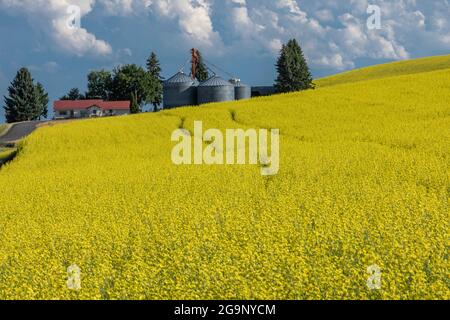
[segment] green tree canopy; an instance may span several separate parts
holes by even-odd
[[[111,72],[106,70],[102,70],[98,71],[91,71],[88,75],[88,90],[86,94],[86,99],[99,99],[108,100],[111,98],[111,94],[112,83],[113,77]]]
[[[111,100],[129,100],[133,93],[137,104],[141,107],[146,103],[151,103],[154,101],[155,93],[155,79],[141,67],[135,64],[128,64],[115,68],[113,72],[112,88],[111,93]]]
[[[39,119],[41,118],[40,117],[47,118],[48,114],[48,105],[49,101],[48,94],[45,90],[41,83],[38,82],[35,88],[36,92],[37,100],[38,101],[36,113],[37,114],[39,113]]]
[[[207,68],[205,64],[201,53],[197,49],[198,58],[198,62],[196,74],[196,77],[199,82],[202,82],[208,79],[209,77],[209,73]]]
[[[130,113],[133,114],[139,113],[141,112],[141,108],[139,104],[137,102],[136,93],[131,93]]]
[[[161,69],[159,61],[155,53],[153,51],[150,56],[147,60],[147,64],[146,64],[148,72],[152,78],[152,82],[154,86],[154,93],[152,101],[150,101],[154,107],[154,111],[157,111],[158,106],[161,105],[163,96],[163,84],[162,86],[163,79],[161,75]]]
[[[5,106],[4,104],[5,115],[7,122],[14,122],[34,120],[38,119],[46,113],[46,107],[48,103],[48,96],[41,84],[35,85],[32,76],[27,68],[21,68],[17,73],[14,79],[8,89],[8,96],[4,96]]]
[[[314,88],[313,80],[301,47],[295,39],[291,39],[287,44],[283,45],[276,65],[278,74],[275,85],[276,90],[281,93],[299,91]]]

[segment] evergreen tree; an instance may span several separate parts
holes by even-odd
[[[205,64],[201,54],[200,51],[197,50],[198,59],[198,63],[196,73],[196,77],[199,82],[201,82],[206,81],[209,77],[209,73],[207,68]]]
[[[45,90],[41,83],[38,82],[35,88],[36,92],[37,100],[38,102],[36,110],[36,115],[38,115],[38,119],[42,118],[40,117],[47,118],[48,114],[48,105],[49,101],[48,94]]]
[[[80,92],[78,88],[72,88],[67,94],[60,98],[60,100],[81,100],[85,99],[85,96],[81,93]]]
[[[138,104],[137,99],[137,93],[135,92],[133,93],[131,93],[130,113],[133,114],[140,113],[141,111],[140,105]]]
[[[150,102],[154,107],[154,111],[157,111],[158,106],[162,104],[163,88],[163,84],[162,86],[163,79],[161,76],[161,69],[160,64],[156,55],[153,51],[147,61],[147,69],[153,80],[152,82],[154,86],[154,94],[153,98]]]
[[[280,93],[291,92],[309,89],[313,89],[314,87],[312,76],[301,48],[296,40],[292,39],[285,45],[282,48],[276,65],[278,74],[275,85],[276,90]]]
[[[13,122],[26,121],[36,119],[40,116],[37,105],[39,104],[34,83],[30,73],[27,68],[21,68],[17,73],[14,79],[8,89],[8,96],[4,96],[5,106],[4,105],[6,121],[10,123]]]

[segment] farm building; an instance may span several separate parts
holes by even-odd
[[[60,119],[79,118],[98,117],[130,114],[130,101],[114,101],[92,100],[59,100],[54,102],[54,119]]]
[[[240,79],[238,79],[219,68],[211,64],[211,68],[207,67],[213,74],[210,78],[203,82],[199,83],[196,79],[196,73],[198,69],[198,50],[192,49],[191,71],[190,75],[186,74],[181,70],[167,80],[163,84],[163,104],[165,109],[167,109],[184,106],[190,106],[208,103],[247,99],[252,98],[252,88],[241,83]],[[216,74],[212,69],[213,67],[232,77],[228,82]],[[264,95],[259,92],[255,95]]]
[[[198,81],[180,71],[166,81],[164,83],[163,90],[164,104],[164,108],[168,109],[182,106],[197,105],[197,91]]]

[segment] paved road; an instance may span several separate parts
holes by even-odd
[[[8,143],[13,142],[22,138],[28,135],[34,131],[41,122],[39,121],[31,121],[27,122],[23,122],[19,123],[13,125],[5,135],[1,136],[0,137],[0,144],[3,143]]]

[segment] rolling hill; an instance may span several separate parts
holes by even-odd
[[[403,75],[410,75],[419,73],[430,72],[450,68],[450,55],[445,56],[429,57],[412,60],[406,60],[368,67],[347,72],[321,79],[316,80],[316,82],[319,87],[324,87],[332,85],[377,79]]]
[[[23,142],[17,157],[0,169],[0,299],[353,299],[450,299],[450,285],[448,276],[450,164],[450,57],[439,57],[377,66],[321,80],[316,90],[234,102],[176,109],[154,114],[88,120],[40,128]],[[261,177],[258,165],[175,166],[171,161],[171,132],[180,127],[192,130],[194,120],[202,120],[204,128],[280,128],[280,171],[277,176]],[[67,267],[77,265],[81,270],[81,291],[67,289]],[[381,290],[370,290],[367,285],[371,265],[381,270]]]

